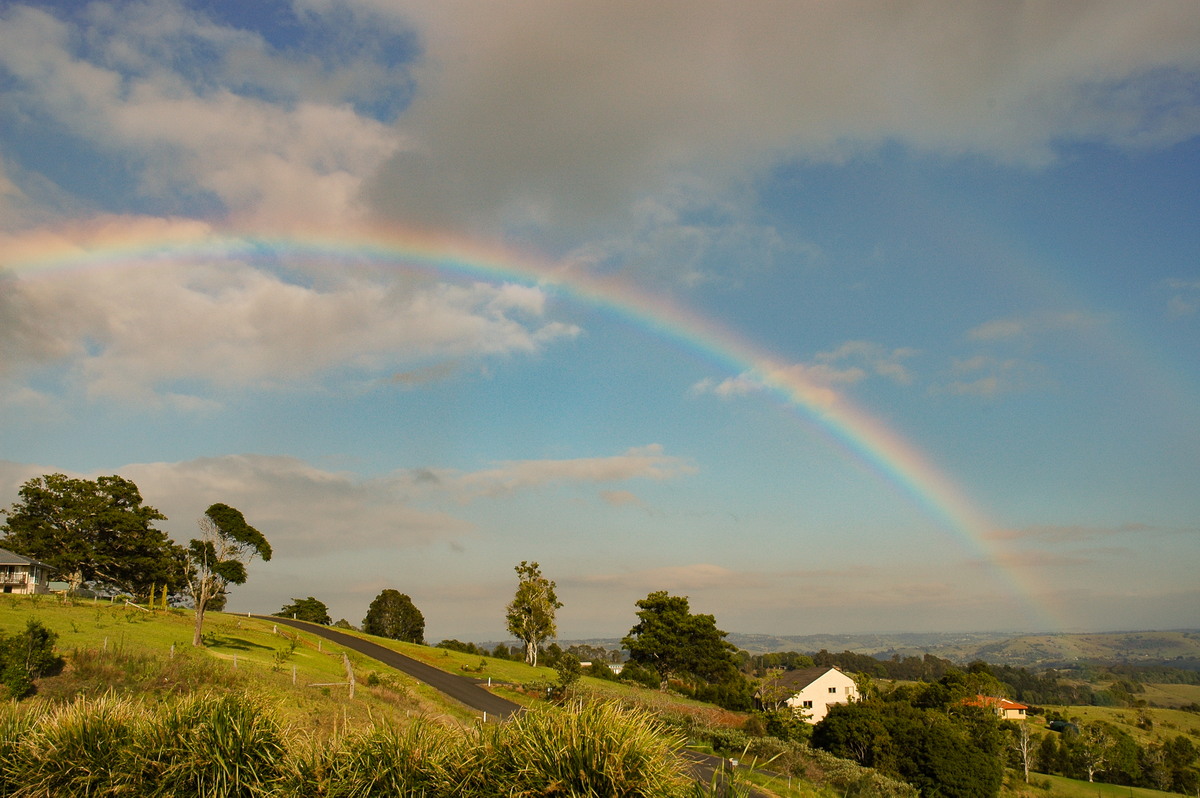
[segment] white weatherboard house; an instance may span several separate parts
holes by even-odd
[[[783,672],[770,681],[773,690],[783,689],[792,694],[784,703],[788,706],[803,712],[808,723],[817,723],[827,715],[829,706],[856,700],[858,696],[855,680],[835,667],[814,667]]]
[[[49,583],[50,567],[33,559],[0,548],[0,588],[4,594],[41,594],[49,592]]]

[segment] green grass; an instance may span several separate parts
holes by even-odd
[[[1137,694],[1137,698],[1144,699],[1148,702],[1163,707],[1172,708],[1192,704],[1200,704],[1200,685],[1180,684],[1146,684],[1144,693]]]
[[[1141,745],[1170,740],[1181,734],[1191,736],[1194,742],[1200,742],[1200,714],[1158,707],[1138,708],[1093,707],[1070,706],[1051,707],[1045,707],[1059,712],[1065,717],[1079,723],[1102,721],[1110,723],[1128,733]],[[1149,729],[1142,728],[1139,724],[1143,716],[1152,723]]]
[[[1034,798],[1123,798],[1178,798],[1178,794],[1159,791],[1147,788],[1096,783],[1043,774],[1030,773],[1030,785],[1021,785],[1014,790],[1005,790],[1010,795],[1030,796]]]
[[[267,621],[220,613],[207,614],[204,631],[206,646],[198,650],[191,645],[194,617],[190,611],[172,609],[150,613],[122,605],[86,600],[66,604],[54,596],[9,596],[0,599],[0,632],[10,633],[24,629],[28,619],[35,619],[59,635],[55,646],[68,664],[61,675],[40,679],[35,700],[62,703],[78,696],[112,692],[125,695],[183,695],[198,691],[238,691],[259,696],[278,709],[285,720],[325,737],[349,725],[370,724],[374,719],[399,713],[401,717],[436,716],[457,724],[473,723],[475,713],[420,682],[316,636]],[[348,655],[356,676],[356,698],[350,702],[348,686],[310,686],[347,681],[342,656]],[[366,684],[372,672],[377,674],[377,686]]]

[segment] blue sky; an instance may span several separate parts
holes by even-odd
[[[136,481],[175,539],[187,541],[205,507],[218,500],[240,507],[277,551],[231,598],[232,609],[266,611],[311,594],[354,623],[382,588],[406,591],[426,614],[430,638],[499,639],[518,561],[537,560],[560,587],[562,637],[622,636],[634,623],[634,601],[657,589],[685,595],[728,631],[791,634],[868,631],[1117,629],[1193,627],[1200,611],[1200,224],[1200,9],[1193,2],[976,4],[476,3],[297,0],[293,2],[0,3],[0,504],[38,473],[121,474]],[[520,269],[432,272],[405,259],[364,261],[356,245],[380,239],[419,242],[436,237]],[[315,257],[292,248],[249,258],[237,240],[303,241],[315,236],[344,243]],[[774,377],[821,400],[764,387]],[[885,440],[902,442],[908,458],[886,459]],[[856,427],[832,422],[840,408],[855,408]],[[585,286],[618,285],[596,303]],[[158,246],[190,241],[186,257]]]

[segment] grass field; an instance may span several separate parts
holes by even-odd
[[[1170,740],[1181,734],[1191,736],[1195,742],[1200,742],[1200,714],[1158,707],[1150,708],[1125,708],[1066,706],[1062,707],[1045,707],[1060,712],[1063,716],[1081,723],[1100,721],[1111,723],[1129,734],[1140,744]],[[1150,722],[1150,728],[1144,728],[1140,721],[1144,718]]]
[[[1174,796],[1178,798],[1178,794],[1159,791],[1153,789],[1096,783],[1040,774],[1031,774],[1031,794],[1056,798],[1170,798]]]

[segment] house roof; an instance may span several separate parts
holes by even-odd
[[[995,697],[979,695],[972,699],[967,699],[964,703],[969,705],[1006,710],[1026,710],[1029,706],[1001,697]]]
[[[6,549],[0,548],[0,565],[40,565],[45,566],[45,564],[30,558],[17,554]]]
[[[773,683],[785,687],[800,691],[804,689],[821,677],[832,671],[844,675],[838,668],[817,666],[813,667],[786,671],[774,677]]]

